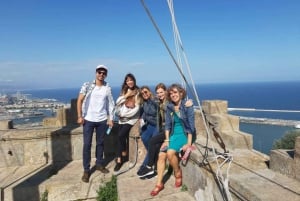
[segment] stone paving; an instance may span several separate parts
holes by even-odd
[[[190,201],[196,200],[186,191],[182,190],[184,188],[175,188],[175,180],[173,176],[170,176],[166,182],[164,188],[157,196],[153,197],[150,194],[154,187],[156,182],[156,177],[152,177],[151,179],[140,179],[136,173],[140,165],[136,165],[136,166],[125,173],[118,175],[117,183],[118,187],[118,195],[120,201],[138,201],[151,200],[155,201],[159,200],[170,201],[181,201],[185,200]],[[125,164],[121,171],[128,168],[129,164]]]
[[[1,169],[0,178],[2,187],[5,187],[2,193],[3,201],[23,201],[21,200],[39,201],[41,196],[47,189],[48,193],[48,201],[55,201],[96,200],[98,190],[105,182],[110,181],[113,174],[115,174],[113,170],[115,164],[113,160],[106,166],[111,172],[107,174],[104,174],[99,171],[93,171],[91,175],[89,184],[81,181],[82,171],[82,163],[80,159],[67,164],[52,176],[48,176],[53,173],[49,165],[33,168],[32,166],[27,168],[24,166],[20,168]],[[196,200],[186,191],[181,191],[181,188],[174,188],[174,178],[172,175],[165,185],[165,189],[158,195],[153,198],[150,193],[154,186],[156,178],[141,180],[136,174],[139,163],[131,169],[117,176],[118,194],[120,201],[164,200],[168,201],[185,200]],[[130,164],[129,162],[124,164],[120,171],[122,171],[128,168]],[[20,177],[20,175],[26,175],[24,178]]]
[[[82,171],[82,160],[76,160],[66,164],[55,173],[49,164],[43,166],[29,167],[24,166],[17,168],[0,168],[1,201],[29,201],[40,201],[40,197],[47,188],[48,192],[48,201],[67,201],[84,200],[95,201],[97,196],[97,191],[105,182],[109,181],[114,173],[113,170],[115,164],[113,160],[106,166],[111,172],[105,175],[99,171],[94,171],[91,176],[89,184],[81,181]],[[248,171],[236,164],[242,164],[246,165],[248,161],[243,161],[242,156],[244,151],[240,150],[235,155],[235,162],[232,166],[232,172],[230,182],[230,186],[234,187],[241,194],[247,195],[252,200],[261,200],[265,201],[274,200],[300,200],[300,182],[274,172],[262,167],[257,169],[258,165],[254,162],[255,156],[251,156],[252,160],[248,162],[247,168],[251,169],[253,164],[256,168],[255,172]],[[128,162],[121,167],[121,171],[133,166],[131,169],[117,176],[117,180],[119,201],[140,201],[151,200],[156,201],[160,200],[169,201],[183,200],[192,201],[196,200],[194,196],[190,195],[188,191],[183,191],[179,188],[174,188],[174,177],[171,175],[165,184],[165,189],[153,198],[150,193],[155,185],[156,178],[142,180],[135,174],[140,165],[139,163],[134,166]],[[267,180],[271,181],[266,183]]]

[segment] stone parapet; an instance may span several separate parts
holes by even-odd
[[[221,176],[226,176],[226,168],[229,168],[229,163],[224,163],[224,154],[228,153],[234,158],[231,164],[229,189],[237,194],[233,194],[233,200],[240,200],[244,198],[248,200],[274,200],[282,194],[286,196],[287,200],[293,200],[298,195],[290,191],[286,192],[287,188],[280,188],[286,184],[280,180],[267,166],[268,157],[252,149],[253,142],[252,135],[239,131],[239,118],[227,114],[227,101],[204,101],[203,113],[195,109],[195,122],[197,133],[197,148],[192,154],[186,166],[182,166],[183,176],[183,182],[190,194],[200,200],[223,200],[222,184],[216,179],[221,178],[214,174],[221,172]],[[49,190],[49,200],[65,200],[57,194],[65,195],[70,194],[73,200],[83,197],[76,196],[90,191],[89,184],[81,183],[80,178],[82,172],[81,161],[72,164],[77,160],[82,160],[82,147],[83,143],[82,128],[75,124],[76,118],[75,100],[70,109],[61,110],[54,120],[49,119],[44,128],[0,130],[0,166],[1,170],[0,180],[1,187],[5,187],[5,192],[12,190],[12,194],[26,193],[30,198],[30,193],[25,192],[32,188],[36,194]],[[131,128],[129,142],[129,160],[138,164],[144,159],[146,151],[140,137],[138,122]],[[270,161],[270,166],[274,166],[274,160],[282,160],[286,164],[294,164],[289,167],[294,173],[286,170],[287,174],[299,176],[300,152],[300,138],[296,139],[294,159],[286,153],[275,152],[277,157]],[[118,124],[116,123],[110,134],[105,136],[105,156],[109,158],[108,168],[113,171],[114,163],[113,159],[116,155],[118,134]],[[52,166],[33,175],[29,175],[30,169],[26,172],[28,179],[17,186],[15,181],[24,177],[19,173],[11,178],[4,174],[6,169],[11,169],[10,173],[25,167],[42,167],[50,165],[64,164],[67,166],[62,166],[57,175],[53,171]],[[102,173],[95,171],[100,174],[93,174],[93,181],[99,181],[98,175],[105,177]],[[92,159],[95,154],[95,134],[92,144]],[[44,186],[37,182],[44,173]],[[78,179],[74,182],[66,182],[66,178],[73,177]],[[266,192],[264,186],[272,186],[270,193]],[[144,191],[149,195],[149,186],[145,185]],[[299,184],[292,191],[299,193]],[[137,166],[131,177],[136,177]],[[135,189],[129,193],[137,193],[136,199],[139,193]],[[222,155],[214,155],[212,150],[217,152]],[[52,175],[47,183],[47,174]],[[26,186],[30,184],[38,187]],[[224,147],[228,152],[222,151]],[[63,175],[62,182],[59,178]],[[94,186],[93,191],[98,190]],[[1,181],[5,181],[5,186]],[[283,180],[289,182],[291,180]]]
[[[82,157],[81,151],[75,151],[82,148],[82,135],[81,131],[73,130],[70,128],[62,128],[55,130],[48,128],[40,128],[38,129],[33,129],[9,130],[5,132],[0,132],[1,139],[0,144],[1,149],[0,156],[3,160],[0,160],[0,167],[9,167],[27,165],[31,165],[44,164],[50,161],[56,160],[57,161],[65,161],[77,159],[81,159]]]
[[[290,150],[282,149],[271,150],[270,155],[270,169],[272,169],[272,170],[296,179],[300,181],[300,137],[297,137],[295,141],[295,148],[294,150]]]
[[[199,129],[203,132],[198,133],[204,137],[209,136],[211,141],[217,142],[225,150],[232,149],[230,150],[237,149],[253,149],[253,136],[249,134],[239,131],[239,117],[232,115],[227,114],[227,101],[217,100],[211,101],[203,101],[203,110],[205,117],[207,130]],[[205,125],[203,119],[201,125]]]
[[[4,159],[0,161],[0,167],[9,167],[14,166],[44,164],[48,161],[63,161],[82,159],[82,129],[75,124],[76,114],[73,118],[69,117],[76,113],[76,99],[72,100],[71,109],[67,108],[59,109],[55,118],[46,118],[44,121],[45,126],[42,128],[24,129],[4,130],[0,132],[1,139],[0,143],[2,151],[0,157]],[[210,140],[217,142],[221,141],[226,145],[226,149],[244,148],[248,149],[252,149],[252,136],[238,130],[238,118],[234,116],[226,114],[227,106],[227,101],[204,101],[205,111],[209,111],[204,118],[199,110],[195,110],[195,122],[198,138],[205,138],[207,129],[211,136]],[[146,151],[143,144],[140,139],[139,125],[137,122],[130,131],[129,150],[129,155],[130,161],[135,161],[135,149],[138,148],[138,158],[144,158]],[[106,137],[106,153],[112,155],[116,155],[118,125],[116,123],[110,135]],[[205,117],[209,123],[207,126],[204,121]],[[92,151],[93,156],[95,148],[93,146]],[[95,141],[92,145],[95,146]]]
[[[205,114],[209,115],[214,114],[227,114],[228,108],[228,101],[222,100],[204,100],[202,103],[202,108]]]
[[[288,176],[292,177],[296,176],[294,174],[293,166],[294,160],[292,156],[290,154],[294,151],[290,150],[277,149],[275,150],[271,150],[270,153],[270,169],[274,170],[275,171]]]
[[[72,99],[71,102],[71,107],[69,108],[60,108],[56,110],[56,116],[54,117],[48,117],[43,119],[43,126],[46,127],[61,127],[69,125],[76,125],[77,123],[77,110],[76,106],[77,102],[77,99]]]
[[[11,120],[1,120],[0,123],[0,130],[4,130],[13,129],[13,121]]]

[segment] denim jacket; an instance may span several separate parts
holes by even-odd
[[[159,107],[158,103],[153,100],[154,99],[149,99],[143,103],[141,114],[143,119],[146,123],[148,123],[153,126],[156,126],[158,122],[158,111]]]
[[[182,123],[185,134],[191,133],[192,135],[192,142],[194,142],[196,138],[195,122],[194,113],[194,107],[192,106],[186,107],[185,104],[186,101],[182,100],[180,105],[179,108],[180,113],[180,117],[179,117]],[[174,115],[175,111],[173,103],[169,103],[166,108],[165,130],[169,130],[171,135],[173,134],[174,124]]]

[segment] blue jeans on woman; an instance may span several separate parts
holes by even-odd
[[[141,136],[142,141],[147,151],[145,158],[142,164],[142,166],[146,166],[148,164],[149,158],[148,152],[149,144],[150,139],[154,136],[158,134],[158,131],[157,126],[151,125],[152,124],[148,124],[144,127],[143,127],[142,131]]]
[[[104,139],[106,131],[108,127],[107,122],[107,120],[106,120],[99,122],[92,122],[85,120],[83,126],[83,163],[84,171],[87,172],[90,170],[91,153],[91,149],[94,130],[96,131],[96,154],[95,152],[96,158],[96,166],[104,166],[104,155],[103,157],[104,151]]]

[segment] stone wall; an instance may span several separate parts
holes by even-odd
[[[292,150],[281,149],[273,150],[270,151],[270,169],[274,170],[275,171],[288,176],[289,177],[294,178],[300,181],[300,137],[297,137],[295,143],[295,148]]]
[[[0,163],[0,167],[30,166],[49,163],[56,164],[74,160],[80,160],[82,157],[82,128],[75,123],[74,114],[76,119],[76,101],[72,99],[72,105],[70,109],[65,109],[58,111],[58,115],[54,118],[46,118],[43,123],[44,128],[28,129],[9,129],[0,131],[0,157],[4,159]],[[248,134],[239,131],[239,118],[227,114],[227,101],[215,100],[217,101],[203,101],[203,113],[197,109],[195,112],[195,122],[197,133],[197,142],[201,143],[207,136],[207,131],[209,134],[209,140],[214,143],[219,145],[218,149],[222,151],[227,151],[237,149],[252,149],[252,137]],[[220,192],[216,190],[218,187],[214,179],[214,175],[208,170],[199,168],[198,164],[191,162],[190,161],[183,171],[184,177],[184,181],[187,185],[189,190],[194,194],[197,193],[201,197],[210,198],[210,200],[221,200]],[[129,158],[132,163],[136,159],[135,154],[139,160],[143,159],[146,153],[143,145],[139,137],[139,125],[135,124],[130,133]],[[106,156],[115,156],[117,142],[117,123],[109,136],[106,136],[105,149]],[[198,152],[198,155],[192,155],[200,161],[202,156]],[[92,149],[92,155],[94,155],[95,145],[95,138]],[[206,125],[204,119],[207,119],[209,123]],[[138,146],[138,152],[134,149]]]
[[[206,100],[208,101],[203,101],[202,105],[203,113],[205,117],[204,118],[208,122],[206,126],[207,130],[199,133],[204,137],[206,137],[207,133],[211,135],[210,140],[211,140],[219,144],[224,150],[243,149],[253,149],[253,136],[239,130],[239,117],[227,114],[228,105],[227,101],[220,100],[216,100],[212,101]],[[199,124],[204,125],[203,121]],[[200,113],[199,116],[203,116]]]
[[[26,129],[8,129],[0,131],[1,141],[1,147],[0,157],[5,159],[0,161],[0,167],[26,165],[45,163],[47,161],[79,160],[82,156],[82,128],[77,125],[75,120],[77,116],[76,113],[76,99],[72,99],[71,108],[59,109],[56,117],[50,118],[45,118],[43,122],[44,128]],[[204,118],[199,110],[195,110],[195,122],[198,138],[202,139],[206,138],[207,131],[212,135],[210,140],[224,145],[223,149],[233,149],[237,148],[252,149],[252,136],[248,134],[239,131],[239,122],[237,117],[227,114],[227,101],[215,100],[217,101],[204,101],[203,106]],[[139,149],[138,154],[139,158],[143,158],[145,154],[145,150],[141,140],[137,140],[139,137],[139,127],[137,123],[131,130],[130,135],[130,159],[132,162],[135,158],[135,149],[137,145]],[[115,155],[117,135],[117,128],[115,128],[111,135],[106,137],[107,148],[107,153]],[[208,119],[209,125],[206,125],[202,119]]]

